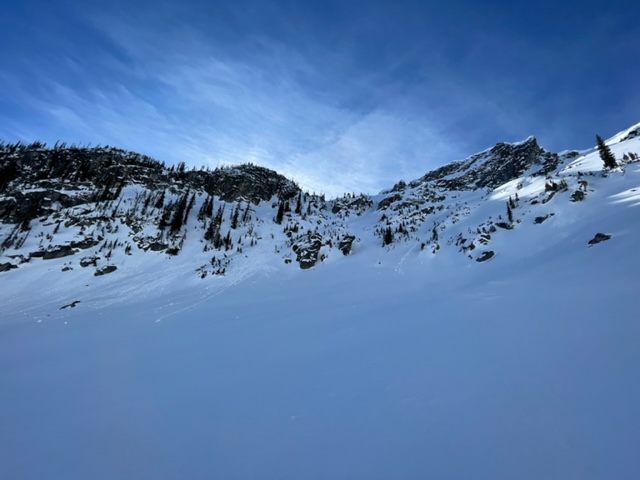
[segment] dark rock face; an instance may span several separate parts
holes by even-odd
[[[358,215],[372,206],[373,202],[368,196],[362,194],[358,196],[345,196],[341,198],[337,198],[333,200],[331,210],[334,215],[340,212],[348,214],[354,214]]]
[[[572,192],[570,199],[573,202],[581,201],[584,200],[585,196],[585,195],[584,191],[579,190],[575,190],[577,191]]]
[[[352,248],[352,244],[356,237],[352,235],[345,235],[340,241],[338,245],[339,250],[346,256],[350,254]]]
[[[509,230],[513,229],[513,225],[509,223],[505,222],[496,222],[495,224],[496,226],[504,229]]]
[[[9,262],[5,262],[7,263],[1,263],[0,266],[0,273],[10,271],[10,270],[18,268],[17,266]]]
[[[624,141],[640,136],[640,127],[637,128],[632,130],[620,141]]]
[[[612,237],[613,236],[602,233],[597,233],[588,243],[590,246],[606,241],[612,238]]]
[[[80,303],[79,299],[72,302],[72,303],[64,305],[65,306],[60,307],[60,311],[61,310],[68,308],[75,308],[78,303]]]
[[[60,247],[55,247],[51,250],[45,251],[42,256],[43,260],[61,258],[68,256],[73,255],[77,252],[70,246],[58,246]]]
[[[17,223],[25,219],[29,219],[52,212],[51,208],[53,204],[58,203],[64,208],[75,206],[89,201],[89,196],[83,195],[71,196],[52,189],[48,189],[43,191],[33,191],[23,192],[18,190],[12,191],[12,197],[0,200],[0,220],[10,223]]]
[[[540,224],[542,223],[549,218],[554,215],[554,213],[550,213],[543,216],[538,216],[534,218],[534,224]]]
[[[101,239],[94,239],[91,237],[86,237],[81,241],[74,241],[70,243],[70,247],[73,248],[82,249],[86,249],[91,248],[99,244]]]
[[[478,257],[476,259],[477,262],[482,262],[486,261],[490,259],[495,255],[494,251],[488,250],[489,251],[485,251]]]
[[[276,195],[286,201],[301,192],[298,186],[292,181],[272,170],[249,164],[217,169],[210,171],[186,171],[184,167],[175,169],[168,169],[161,163],[147,156],[110,147],[77,147],[57,146],[49,148],[39,142],[29,145],[0,145],[0,193],[7,193],[6,198],[0,200],[0,222],[16,223],[50,213],[54,203],[66,208],[92,201],[112,199],[117,185],[125,185],[132,182],[143,184],[153,190],[162,189],[174,185],[195,189],[201,189],[226,201],[246,200],[257,204]],[[27,184],[38,189],[24,192],[22,186]],[[71,189],[76,191],[68,194]]]
[[[320,250],[322,246],[322,235],[315,233],[314,234],[310,234],[299,239],[298,243],[294,244],[292,248],[296,255],[296,259],[299,263],[301,269],[307,269],[313,267],[318,260]]]
[[[81,259],[79,263],[81,267],[96,266],[97,266],[97,261],[101,258],[98,256],[89,256]]]
[[[201,187],[211,195],[217,195],[223,200],[230,202],[242,199],[250,201],[255,204],[271,199],[275,194],[285,200],[292,198],[301,191],[296,184],[285,177],[270,169],[249,164],[237,166],[219,169],[209,172],[188,172],[187,177],[189,183],[195,187]]]
[[[421,180],[433,182],[440,187],[452,190],[465,190],[481,188],[495,188],[521,175],[531,167],[539,167],[532,175],[543,175],[556,168],[560,161],[557,155],[546,151],[539,146],[535,138],[531,137],[524,142],[518,144],[498,143],[492,149],[473,156],[467,160],[451,163],[426,174]]]
[[[118,268],[114,265],[106,265],[106,266],[99,268],[95,271],[94,276],[100,276],[111,273],[116,270]]]
[[[387,208],[394,202],[402,200],[403,196],[397,193],[383,199],[378,203],[377,210],[379,210]]]
[[[158,242],[157,241],[147,245],[145,249],[143,250],[160,251],[165,250],[169,247],[166,243]]]

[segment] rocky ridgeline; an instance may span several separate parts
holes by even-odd
[[[349,255],[364,236],[386,249],[399,243],[411,241],[434,254],[446,245],[481,263],[495,255],[488,247],[497,231],[513,229],[524,220],[533,205],[545,205],[566,191],[573,203],[584,200],[592,187],[580,173],[559,175],[559,168],[578,155],[575,151],[560,156],[542,149],[532,137],[517,144],[501,143],[468,159],[445,165],[410,183],[402,181],[377,196],[347,194],[333,200],[303,192],[294,182],[269,169],[249,164],[215,169],[188,169],[184,163],[169,167],[149,157],[111,147],[46,146],[42,144],[0,144],[0,254],[9,260],[0,262],[0,272],[10,271],[35,258],[52,259],[77,256],[80,262],[65,264],[65,272],[76,266],[95,269],[95,275],[105,275],[115,271],[118,256],[161,252],[172,258],[191,245],[196,245],[206,262],[193,267],[199,276],[223,275],[238,255],[249,256],[253,247],[271,242],[270,250],[288,263],[297,262],[302,269],[311,268],[331,254]],[[471,214],[490,193],[517,178],[544,179],[544,191],[525,202],[518,197],[519,183],[501,211],[460,232],[456,225]],[[356,229],[354,219],[370,215],[369,227]],[[555,213],[549,211],[530,220],[540,225]]]

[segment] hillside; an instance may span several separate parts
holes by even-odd
[[[635,125],[606,141],[620,165],[606,171],[596,149],[557,154],[544,150],[533,137],[516,144],[501,144],[374,195],[348,194],[334,200],[301,191],[294,182],[253,164],[211,171],[169,167],[146,157],[108,147],[90,149],[40,146],[0,146],[0,233],[1,251],[0,372],[4,393],[0,401],[1,478],[521,478],[637,479],[640,472],[635,446],[640,444],[640,327],[637,310],[640,179],[640,126]]]

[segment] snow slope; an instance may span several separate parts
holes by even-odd
[[[359,237],[349,257],[333,254],[310,271],[285,263],[270,242],[261,242],[247,255],[238,255],[226,276],[197,279],[187,259],[201,254],[194,244],[169,262],[161,253],[118,258],[129,265],[99,278],[84,270],[63,278],[60,269],[68,258],[26,264],[2,275],[0,326],[0,479],[115,478],[354,479],[428,478],[447,479],[640,479],[640,326],[638,311],[640,163],[630,163],[603,178],[595,152],[587,151],[562,165],[555,179],[565,178],[571,188],[549,195],[542,177],[521,177],[493,190],[448,193],[442,209],[404,240],[383,248],[373,232],[382,213],[373,209],[350,218],[349,229]],[[505,213],[505,201],[519,193],[512,229],[497,228],[488,245],[461,252],[459,236],[478,238],[478,226]],[[424,239],[435,223],[440,231],[437,254],[413,240],[412,234]],[[636,138],[611,146],[617,156],[638,147]],[[586,199],[572,203],[570,194],[586,178]],[[497,252],[488,262],[476,262],[480,249]],[[612,239],[591,246],[587,243],[599,231]],[[402,213],[388,209],[390,221],[401,221]],[[280,229],[273,228],[274,242],[284,242]],[[73,309],[59,306],[81,299]],[[533,219],[552,213],[541,225]]]

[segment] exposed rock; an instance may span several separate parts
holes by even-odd
[[[318,259],[320,250],[322,246],[322,236],[317,233],[312,234],[300,238],[298,242],[291,247],[296,255],[296,259],[299,263],[301,269],[307,269],[315,266]]]
[[[620,140],[621,142],[624,141],[640,136],[640,127],[633,129],[630,131],[628,133],[625,137]]]
[[[87,257],[83,257],[79,262],[81,267],[96,266],[97,266],[97,261],[101,258],[98,256],[89,256]]]
[[[513,225],[511,223],[503,222],[497,222],[496,221],[495,226],[505,229],[509,230],[513,229]]]
[[[185,172],[186,178],[193,187],[201,187],[211,195],[215,195],[228,202],[239,200],[248,200],[255,204],[271,199],[275,194],[285,200],[289,199],[300,193],[299,187],[292,181],[272,170],[250,164],[242,165],[224,168],[219,168],[211,172]]]
[[[483,234],[482,233],[477,241],[483,245],[487,245],[490,242],[491,238],[490,234],[484,233]]]
[[[331,211],[334,215],[340,212],[360,214],[372,206],[373,202],[368,196],[364,195],[354,196],[347,195],[333,200]]]
[[[118,268],[114,265],[107,265],[100,268],[99,268],[94,272],[94,276],[99,276],[111,273],[116,270]]]
[[[540,224],[544,222],[547,219],[554,215],[554,213],[550,213],[543,216],[538,216],[534,218],[534,224]]]
[[[17,266],[9,262],[5,262],[7,263],[1,263],[0,266],[0,273],[10,271],[10,270],[18,268]]]
[[[465,190],[481,188],[495,188],[521,175],[534,166],[538,169],[532,175],[543,175],[556,168],[560,160],[557,154],[550,153],[541,148],[534,137],[529,137],[526,141],[514,144],[504,143],[499,143],[489,150],[472,156],[467,160],[451,163],[428,173],[423,177],[422,181],[431,181],[440,187],[452,190]]]
[[[476,259],[477,262],[482,262],[486,261],[490,259],[495,255],[494,251],[488,250],[487,251],[483,251],[482,254],[478,257]]]
[[[42,257],[44,260],[51,259],[62,258],[68,256],[73,255],[77,252],[70,246],[58,246],[50,250],[44,251]],[[36,256],[33,253],[32,256]]]
[[[345,235],[338,245],[339,250],[346,256],[347,255],[351,252],[352,244],[356,237],[352,235]]]
[[[65,306],[60,307],[60,310],[68,308],[75,308],[75,306],[81,301],[77,300],[69,304],[63,305]]]
[[[585,196],[585,195],[584,191],[579,190],[575,190],[577,191],[572,192],[570,199],[573,202],[581,201],[584,200]]]
[[[80,241],[72,241],[69,245],[73,248],[82,249],[86,249],[91,248],[98,245],[102,239],[103,238],[95,239],[94,238],[89,236]]]
[[[403,198],[401,194],[396,193],[396,194],[390,196],[383,199],[378,203],[377,210],[379,210],[387,208],[394,202],[401,200]]]
[[[144,250],[159,251],[166,250],[169,246],[165,243],[156,241],[143,247]]]
[[[612,237],[613,236],[598,232],[594,237],[594,238],[589,241],[588,244],[592,246],[593,245],[606,241],[612,238]]]

